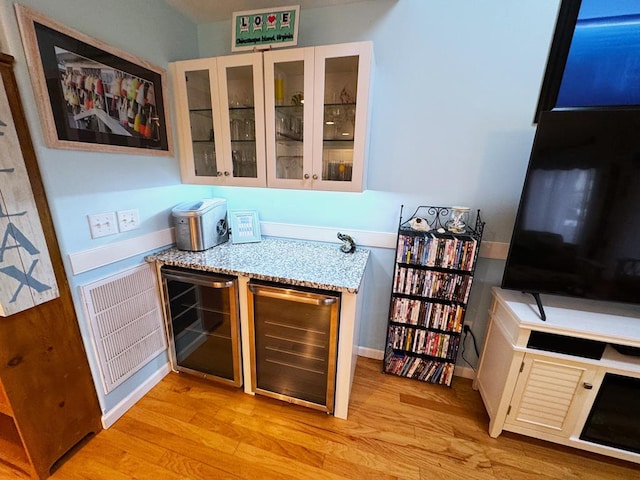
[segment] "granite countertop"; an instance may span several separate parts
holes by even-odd
[[[252,278],[320,289],[357,293],[368,261],[369,250],[358,247],[352,255],[341,252],[339,244],[320,243],[287,239],[263,237],[262,241],[256,243],[234,244],[230,241],[201,252],[182,251],[174,247],[146,257],[146,261],[156,261],[162,264],[205,271],[234,275],[247,276]]]

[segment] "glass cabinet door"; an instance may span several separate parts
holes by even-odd
[[[314,140],[314,179],[322,182],[322,189],[361,191],[365,156],[367,112],[371,63],[371,43],[364,42],[330,46],[316,47],[315,52],[314,118],[317,136]]]
[[[189,104],[189,120],[192,142],[195,175],[215,176],[217,171],[215,145],[214,141],[215,137],[213,125],[213,108],[211,104],[209,70],[204,70],[184,72],[187,85],[187,97]]]
[[[362,191],[364,186],[369,90],[372,59],[372,42],[358,42],[345,44],[240,54],[221,57],[174,62],[170,65],[173,76],[178,123],[181,174],[184,183],[349,191]]]
[[[264,52],[266,149],[267,155],[267,182],[269,186],[289,188],[305,188],[311,185],[312,168],[313,104],[312,100],[313,84],[313,48],[301,48],[290,50]]]
[[[165,266],[162,270],[162,282],[167,317],[167,323],[172,369],[218,380],[236,386],[242,385],[239,327],[239,316],[237,302],[237,281],[235,277],[179,269]]]
[[[220,153],[220,142],[218,141],[219,121],[216,117],[219,107],[217,92],[218,88],[217,75],[214,61],[204,59],[172,63],[174,79],[178,87],[176,98],[178,121],[180,157],[182,174],[183,178],[194,183],[210,183],[212,177],[217,177],[221,172],[222,157]]]
[[[265,150],[264,141],[264,100],[262,74],[262,57],[260,53],[252,53],[218,58],[218,71],[220,87],[220,98],[225,104],[221,111],[221,121],[224,153],[227,160],[223,173],[227,184],[247,186],[266,186]]]

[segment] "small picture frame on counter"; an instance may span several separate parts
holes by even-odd
[[[260,225],[257,211],[251,210],[231,210],[229,213],[229,217],[230,235],[232,243],[237,244],[243,243],[260,242],[261,238]]]

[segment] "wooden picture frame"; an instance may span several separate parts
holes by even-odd
[[[66,27],[32,9],[16,4],[15,9],[42,124],[46,145],[50,148],[150,155],[173,155],[166,100],[166,71],[141,59],[116,49],[96,39]]]
[[[229,217],[229,224],[231,232],[231,239],[234,244],[244,243],[259,242],[261,241],[261,236],[260,225],[257,211],[249,210],[231,210],[228,215]]]

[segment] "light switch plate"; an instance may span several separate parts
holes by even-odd
[[[118,233],[118,226],[116,220],[116,216],[114,212],[109,212],[107,213],[103,213],[88,215],[88,219],[91,236],[94,239]]]
[[[140,228],[139,221],[139,214],[138,209],[131,209],[129,210],[123,210],[117,212],[117,218],[118,228],[120,232],[123,232]]]

